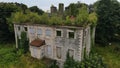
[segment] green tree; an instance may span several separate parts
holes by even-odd
[[[1,43],[6,42],[10,41],[8,42],[14,41],[14,36],[13,23],[12,23],[7,20],[12,14],[13,13],[19,11],[23,11],[23,7],[25,10],[27,8],[27,6],[23,4],[13,3],[5,3],[1,2],[0,5],[0,43],[3,42]],[[26,8],[24,8],[25,6]]]
[[[72,3],[67,7],[66,8],[65,12],[66,14],[64,15],[68,16],[72,16],[76,17],[79,12],[79,10],[83,5],[86,6],[88,5],[84,3],[80,3],[79,1],[76,3]]]
[[[36,6],[33,6],[28,9],[32,12],[39,13],[37,14],[41,15],[45,12],[44,11],[40,9]]]
[[[87,10],[87,8],[88,7],[84,6],[83,7],[79,9],[79,14],[77,16],[76,21],[76,25],[80,26],[84,26],[88,24],[88,18],[89,14]]]
[[[49,17],[47,13],[44,13],[44,14],[40,16],[40,24],[49,24]]]
[[[41,18],[40,17],[38,14],[38,13],[29,12],[25,15],[26,17],[26,21],[25,22],[35,23],[40,23]],[[24,22],[23,22],[23,23],[24,23]]]
[[[27,11],[25,15],[23,12],[17,12],[12,14],[11,18],[8,19],[15,23],[40,23],[42,19],[40,18],[43,16],[40,16],[36,13],[35,13],[28,11],[28,13]]]
[[[120,39],[120,27],[119,29],[120,25],[120,21],[119,23],[120,19],[120,3],[116,0],[100,0],[99,2],[98,0],[96,13],[98,14],[98,24],[96,30],[96,42],[105,44],[116,40],[120,40],[119,37]]]
[[[68,16],[66,16],[66,19],[64,23],[66,25],[73,25],[71,24],[76,22],[75,21],[71,21],[70,17]]]
[[[0,3],[0,43],[5,43],[3,42],[7,43],[5,42],[10,42],[14,41],[14,37],[13,24],[7,21],[7,18],[9,18],[13,12],[16,12],[21,10],[21,8],[12,3]]]
[[[22,13],[24,12],[15,12],[17,13],[13,13],[11,16],[11,18],[9,18],[10,21],[14,23],[25,23],[28,17],[24,14]]]
[[[52,15],[49,20],[50,25],[62,25],[63,22],[62,17],[56,16],[57,15]]]

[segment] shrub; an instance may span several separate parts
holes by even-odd
[[[88,24],[88,18],[89,14],[87,10],[87,8],[88,7],[84,6],[80,9],[79,10],[79,14],[77,16],[76,21],[76,25],[80,26],[83,25],[83,26]]]
[[[90,54],[90,56],[85,58],[83,59],[85,60],[83,60],[79,62],[80,61],[75,61],[71,56],[70,58],[68,53],[67,55],[67,58],[64,64],[64,68],[107,68],[106,64],[104,63],[103,59],[100,55],[96,54]]]
[[[67,52],[65,64],[64,62],[64,68],[75,68],[76,64],[75,66],[76,63],[74,59],[72,59],[74,58],[69,56],[69,52]]]
[[[58,64],[57,66],[57,61],[55,59],[53,62],[49,67],[50,68],[59,68]]]
[[[2,48],[1,50],[0,48],[0,67],[3,66],[7,66],[11,63],[15,63],[16,62],[18,58],[14,48],[5,48],[7,49]]]

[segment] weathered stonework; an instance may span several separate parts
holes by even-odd
[[[44,25],[32,24],[33,25],[27,24],[14,24],[15,35],[16,41],[16,48],[18,48],[18,43],[17,38],[21,39],[20,35],[22,31],[26,31],[27,32],[27,36],[29,40],[29,43],[34,40],[34,39],[39,38],[43,40],[45,40],[46,45],[44,45],[44,46],[40,48],[31,46],[30,47],[31,56],[32,56],[36,58],[40,59],[44,56],[43,55],[48,58],[54,59],[58,61],[63,62],[65,61],[67,52],[70,51],[71,54],[76,61],[81,61],[83,59],[84,55],[84,49],[87,55],[89,55],[91,43],[90,32],[90,26],[83,27],[67,26],[48,26]],[[74,33],[74,38],[69,38],[70,33],[68,32]],[[35,51],[34,53],[33,49],[36,49],[38,54],[35,56],[34,55]],[[57,36],[57,29],[60,33],[61,31],[61,36]],[[50,34],[50,36],[47,36],[47,31],[48,29],[48,34]],[[38,33],[39,33],[41,32],[41,34],[38,35]],[[24,29],[27,28],[27,30]],[[33,33],[32,31],[33,29]],[[39,29],[40,31],[38,31]],[[43,53],[45,54],[42,54]]]

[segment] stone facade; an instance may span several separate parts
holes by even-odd
[[[63,62],[65,61],[67,52],[69,52],[70,56],[74,56],[72,57],[77,61],[81,61],[86,53],[86,55],[89,55],[91,43],[90,32],[90,26],[83,27],[67,26],[51,26],[36,24],[31,24],[33,25],[27,24],[14,24],[15,35],[16,41],[16,48],[18,48],[18,43],[17,38],[21,39],[20,35],[22,31],[25,31],[27,34],[28,40],[29,38],[29,43],[33,41],[34,39],[38,38],[44,40],[45,40],[45,45],[41,47],[37,47],[29,46],[30,48],[31,56],[36,58],[41,59],[43,57],[45,57],[57,60],[58,61]],[[35,50],[36,50],[36,52],[32,51]],[[34,54],[35,53],[37,54]]]

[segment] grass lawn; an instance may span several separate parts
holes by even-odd
[[[107,68],[120,68],[120,44],[118,43],[111,43],[113,44],[105,47],[102,47],[98,45],[96,45],[94,49],[95,49],[95,50],[98,54],[102,55],[105,61],[109,67]]]

